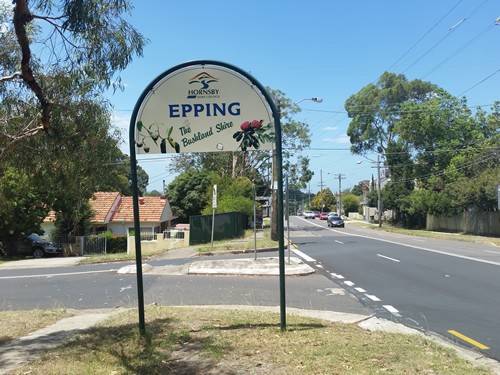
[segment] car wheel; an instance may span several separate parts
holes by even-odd
[[[342,228],[344,228],[344,224],[343,223]]]
[[[33,256],[36,258],[41,258],[45,255],[44,254],[43,248],[38,247],[33,250]]]

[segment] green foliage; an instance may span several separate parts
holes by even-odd
[[[33,232],[41,233],[41,229],[40,225],[48,212],[46,201],[50,199],[50,193],[44,184],[33,184],[29,175],[20,170],[10,167],[3,170],[0,179],[0,240],[8,251],[16,241]]]
[[[211,172],[211,183],[207,190],[207,205],[203,211],[203,214],[212,214],[212,188],[215,183],[217,186],[217,206],[216,213],[233,212],[239,212],[251,217],[253,216],[253,187],[252,183],[248,178],[240,177],[233,179],[226,176],[221,176]]]
[[[311,205],[313,209],[318,211],[325,212],[332,211],[336,203],[336,199],[334,195],[329,188],[326,188],[321,191],[317,193],[313,200],[311,201]]]
[[[438,215],[452,215],[465,210],[487,211],[496,209],[496,187],[500,178],[500,103],[494,103],[489,113],[479,108],[474,116],[464,98],[458,99],[433,84],[416,80],[409,81],[402,75],[384,73],[376,84],[369,84],[346,101],[345,106],[351,120],[348,131],[352,145],[351,152],[363,154],[372,150],[381,154],[381,165],[390,181],[382,190],[383,208],[392,210],[397,223],[405,226],[424,228],[427,213]],[[367,196],[369,206],[377,206],[376,190],[372,189]]]
[[[65,0],[55,3],[49,0],[32,1],[18,0],[14,8],[0,12],[5,31],[0,34],[0,71],[7,76],[20,71],[19,79],[4,79],[0,87],[0,171],[14,170],[16,177],[10,181],[0,180],[0,189],[4,192],[10,191],[9,183],[15,184],[17,190],[31,201],[33,216],[21,224],[11,220],[2,222],[4,232],[32,231],[37,228],[43,219],[41,213],[53,209],[57,215],[56,227],[61,234],[84,233],[91,213],[88,201],[94,192],[101,190],[127,191],[130,165],[118,148],[120,135],[110,124],[111,113],[109,104],[99,95],[112,84],[114,77],[129,64],[133,56],[141,56],[146,40],[123,19],[131,9],[129,0],[107,1],[102,0],[82,1]],[[6,194],[1,197],[0,205],[6,210],[21,203],[25,199]],[[21,60],[25,64],[21,70]]]
[[[189,171],[179,175],[168,185],[166,194],[169,200],[174,215],[178,217],[178,221],[182,223],[188,223],[190,215],[200,215],[204,207],[206,207],[208,203],[207,195],[206,193],[211,184],[209,173],[205,171],[198,171],[193,169]]]
[[[395,126],[401,114],[401,108],[404,103],[417,103],[424,102],[438,89],[435,85],[418,80],[408,81],[404,75],[384,72],[377,82],[369,84],[347,99],[344,106],[351,120],[347,132],[351,142],[351,151],[356,154],[364,154],[371,151],[382,152],[386,149],[387,145],[395,136]]]
[[[234,196],[230,195],[221,198],[218,202],[216,213],[235,212],[239,212],[244,214],[249,217],[253,217],[253,200],[249,198],[240,196]],[[203,211],[203,215],[212,214],[212,208],[207,206]]]
[[[344,213],[353,212],[358,212],[360,205],[360,199],[356,196],[353,194],[342,194],[342,198],[341,196],[343,211]]]
[[[127,252],[127,237],[126,235],[124,236],[118,236],[112,237],[107,239],[107,243],[106,250],[108,254]]]

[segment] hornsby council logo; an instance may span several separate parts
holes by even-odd
[[[188,89],[188,94],[187,98],[189,99],[202,98],[219,97],[219,89],[211,87],[213,83],[217,83],[220,79],[213,76],[206,72],[202,72],[192,77],[189,81],[189,85],[193,85],[193,89]]]

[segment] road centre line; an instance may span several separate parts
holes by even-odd
[[[41,277],[47,278],[59,276],[70,276],[74,275],[91,274],[102,273],[113,272],[117,272],[117,269],[108,269],[110,270],[90,271],[73,272],[69,273],[50,274],[30,275],[6,276],[4,276],[0,277],[0,279],[13,279],[34,278],[43,278]]]
[[[400,260],[386,256],[380,254],[376,254],[378,257],[386,259],[394,262],[398,262],[399,264]]]
[[[490,349],[489,347],[470,338],[454,330],[448,330],[448,333],[463,340],[472,345],[476,346],[477,348],[485,350]]]
[[[341,244],[345,244],[341,241],[335,240],[334,242]]]
[[[349,236],[359,237],[369,239],[402,246],[424,251],[450,256],[467,260],[479,262],[493,265],[500,266],[500,262],[495,262],[467,256],[455,254],[443,251],[431,249],[423,247],[407,244],[402,243],[394,241],[367,236],[363,235],[350,233],[346,232],[323,227],[323,226],[307,220],[300,218],[305,221],[311,224],[324,229],[334,232],[343,234]]]

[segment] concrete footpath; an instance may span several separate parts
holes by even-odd
[[[122,311],[121,309],[107,309],[96,311],[78,311],[76,316],[63,319],[54,324],[0,346],[0,374],[8,374],[27,363],[35,357],[46,352],[52,348],[63,344],[73,336]],[[255,259],[252,253],[248,258],[241,258],[218,260],[198,260],[194,257],[184,265],[153,267],[145,260],[143,264],[143,274],[167,275],[198,274],[208,275],[279,276],[279,257],[259,257]],[[292,308],[287,308],[287,314],[317,318],[329,321],[356,324],[364,329],[409,334],[424,334],[405,326],[371,316],[330,311],[307,310]],[[82,258],[54,258],[21,260],[0,265],[0,270],[7,269],[58,267],[77,265]],[[437,341],[441,344],[452,347],[462,357],[478,365],[486,366],[496,373],[500,375],[500,364],[475,352],[466,350],[461,347],[456,346],[426,333],[426,337]],[[301,258],[291,257],[288,263],[288,256],[285,261],[285,275],[290,276],[304,276],[314,273],[314,269],[302,262]],[[158,257],[161,259],[176,258],[188,258],[195,254],[194,248],[186,248],[170,251]],[[261,311],[280,312],[279,306],[262,307],[244,306],[212,306],[213,308],[238,309],[249,309]],[[136,273],[135,264],[120,269],[118,273]],[[192,309],[197,306],[187,306]]]

